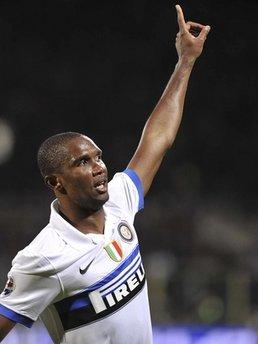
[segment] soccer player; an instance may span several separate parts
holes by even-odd
[[[127,344],[139,343],[146,344],[152,343],[151,323],[146,282],[136,232],[133,225],[135,215],[139,209],[143,208],[143,197],[148,191],[164,156],[173,143],[181,120],[188,81],[195,62],[201,53],[210,27],[192,22],[185,22],[181,6],[176,6],[179,29],[176,39],[176,45],[178,60],[170,80],[160,100],[146,123],[138,148],[125,170],[115,175],[108,184],[107,170],[103,161],[100,148],[89,138],[82,134],[70,132],[55,135],[47,139],[41,146],[38,153],[38,162],[41,173],[46,183],[54,192],[56,199],[51,206],[50,222],[27,247],[18,253],[14,259],[12,267],[8,275],[8,280],[0,298],[0,340],[4,338],[17,322],[30,328],[40,315],[54,343]]]

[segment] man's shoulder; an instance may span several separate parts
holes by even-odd
[[[27,247],[31,250],[37,252],[38,252],[46,256],[50,255],[54,252],[57,252],[65,246],[65,242],[64,241],[58,234],[50,224],[49,224],[44,228],[43,228]]]
[[[129,181],[130,184],[130,179],[125,172],[117,172],[109,182],[108,185],[109,195],[111,199],[114,197],[122,198],[124,195],[125,188]]]
[[[13,268],[33,273],[38,273],[42,270],[43,271],[49,270],[49,272],[54,269],[52,263],[53,260],[63,251],[65,244],[63,241],[49,224],[40,231],[36,237],[32,240],[30,244],[20,251],[18,253],[13,260]]]
[[[127,169],[122,172],[116,173],[113,178],[109,183],[109,200],[106,205],[114,209],[120,209],[121,211],[125,211],[130,213],[134,216],[138,211],[138,210],[142,209],[144,205],[143,192],[140,179],[134,171],[129,169]]]

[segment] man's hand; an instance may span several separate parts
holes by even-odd
[[[205,26],[201,24],[189,21],[185,23],[184,15],[182,9],[179,5],[176,5],[177,17],[178,22],[179,30],[176,37],[176,48],[178,55],[180,61],[185,59],[190,62],[194,62],[198,58],[202,52],[205,41],[210,30],[210,26]]]

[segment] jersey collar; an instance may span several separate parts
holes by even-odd
[[[92,240],[90,235],[82,233],[68,222],[59,214],[58,209],[58,201],[56,198],[51,204],[51,212],[50,219],[49,223],[58,234],[66,242],[70,245],[77,250],[84,251],[90,249],[94,244]]]

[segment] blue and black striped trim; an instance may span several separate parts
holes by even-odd
[[[82,307],[64,312],[60,311],[59,304],[61,303],[56,303],[55,306],[60,318],[63,327],[65,331],[71,330],[81,326],[87,325],[91,323],[102,319],[113,314],[124,306],[140,293],[143,288],[145,284],[145,278],[144,271],[142,265],[138,269],[139,273],[140,272],[138,276],[141,275],[141,279],[137,281],[137,286],[131,290],[127,289],[128,292],[126,296],[118,300],[115,295],[116,291],[112,291],[108,294],[102,295],[102,299],[105,306],[104,310],[98,313],[95,311],[93,306],[89,300],[89,296],[87,294],[88,302],[87,306]],[[113,302],[111,305],[108,300],[107,296],[111,296]],[[134,284],[137,278],[137,272],[133,273],[134,279]],[[127,281],[122,285],[125,286]]]
[[[135,171],[131,169],[127,168],[122,172],[128,175],[135,185],[137,189],[139,195],[139,199],[138,210],[140,210],[144,208],[144,194],[143,190],[142,183],[139,177]]]
[[[88,295],[90,291],[93,291],[97,289],[87,289],[87,291],[82,293],[78,295],[78,294],[75,295],[76,299],[71,302],[70,298],[66,299],[69,303],[69,308],[67,308],[66,306],[67,311],[69,309],[69,311],[73,311],[80,308],[89,306],[90,302]],[[106,289],[107,290],[120,283],[118,282],[121,281],[125,275],[128,275],[128,277],[132,276],[135,272],[136,269],[140,267],[141,263],[141,258],[139,257],[129,270],[124,273],[120,278],[106,287],[100,289],[103,296],[107,295],[110,291],[105,293]],[[64,310],[63,306],[62,309]],[[131,273],[131,274],[128,273],[132,272]],[[116,287],[112,288],[115,289],[115,288]]]
[[[60,301],[55,304],[58,308],[59,312],[66,312],[87,306],[90,302],[88,296],[89,292],[96,290],[107,284],[118,276],[124,269],[131,264],[131,263],[139,253],[139,245],[137,245],[129,256],[114,270],[109,274],[103,278],[87,288],[83,292],[70,297],[64,299]],[[118,279],[118,280],[122,278],[122,277]]]
[[[33,320],[10,309],[0,304],[0,314],[9,319],[17,323],[19,323],[29,328],[33,325],[34,321]]]
[[[101,319],[112,314],[121,308],[139,293],[142,289],[145,283],[145,273],[141,261],[139,250],[139,246],[137,245],[134,250],[125,261],[120,264],[117,269],[114,270],[109,274],[89,287],[83,292],[64,299],[54,304],[59,315],[64,328],[67,331],[72,329]],[[102,301],[103,309],[100,311],[95,310],[90,297],[92,292],[97,292]]]

